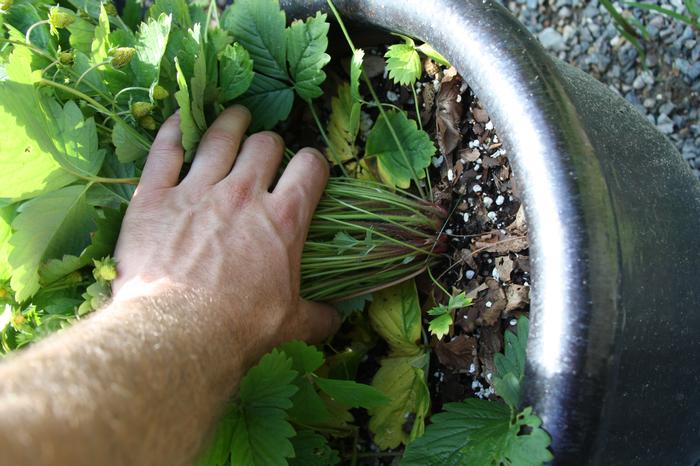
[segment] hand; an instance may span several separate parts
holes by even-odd
[[[183,161],[178,115],[173,115],[163,125],[154,142],[138,187],[125,216],[115,254],[118,265],[118,277],[114,284],[115,302],[173,292],[200,293],[212,304],[210,308],[192,311],[202,313],[202,321],[214,325],[233,323],[246,329],[241,334],[257,345],[260,354],[284,341],[296,338],[314,342],[322,341],[338,328],[339,319],[332,307],[300,299],[300,260],[310,221],[328,179],[328,168],[320,153],[313,149],[302,149],[292,160],[270,193],[283,153],[283,139],[273,132],[256,133],[240,144],[250,121],[250,114],[244,107],[235,106],[224,111],[204,135],[189,173],[178,183]]]

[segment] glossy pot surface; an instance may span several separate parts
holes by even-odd
[[[556,465],[695,465],[700,459],[700,197],[700,185],[673,146],[632,107],[593,78],[549,56],[526,29],[500,4],[491,0],[335,0],[340,12],[353,22],[411,35],[430,43],[456,66],[487,108],[509,152],[524,199],[529,224],[532,273],[531,336],[528,349],[527,395],[552,437]],[[290,17],[301,17],[326,7],[326,0],[281,0]]]

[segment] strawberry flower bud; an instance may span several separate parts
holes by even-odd
[[[152,131],[156,129],[157,125],[157,124],[154,118],[150,115],[147,115],[139,119],[139,123],[142,128]]]
[[[156,85],[153,89],[153,98],[156,100],[161,100],[166,99],[170,95],[168,91],[163,87],[159,85]]]
[[[116,265],[116,261],[110,257],[106,257],[101,260],[94,260],[95,269],[93,270],[93,274],[96,280],[106,281],[108,282],[112,281],[116,278],[117,274]]]
[[[120,68],[126,65],[130,62],[133,57],[135,53],[135,49],[131,47],[118,47],[112,51],[112,58],[111,62],[112,66],[116,68]]]
[[[60,52],[58,57],[61,64],[69,66],[73,64],[74,62],[74,55],[72,52],[66,51],[64,52]]]
[[[131,108],[131,111],[135,118],[142,118],[150,114],[153,110],[154,106],[149,102],[140,101],[133,104]]]

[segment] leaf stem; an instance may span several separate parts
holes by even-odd
[[[384,119],[404,161],[410,170],[414,181],[422,199],[426,199],[426,195],[421,185],[417,174],[401,143],[395,130],[388,119],[381,102],[369,78],[365,72],[363,66],[362,71],[362,76],[379,110],[381,115]],[[356,50],[340,14],[339,13],[332,0],[326,0],[337,21],[349,46],[354,54]]]
[[[42,20],[31,25],[27,30],[25,36],[25,40],[27,44],[33,45],[30,40],[31,32],[37,27],[44,24],[49,25],[51,21],[47,20]]]
[[[109,116],[116,121],[121,122],[143,148],[147,150],[150,149],[151,142],[144,138],[142,134],[137,131],[116,114],[105,107],[91,97],[75,89],[53,81],[42,78],[39,82],[40,84],[56,88],[80,98],[93,106],[99,111]]]

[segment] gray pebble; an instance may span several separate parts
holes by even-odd
[[[538,36],[539,40],[546,49],[557,50],[563,50],[565,46],[565,42],[563,37],[561,34],[551,27],[548,27],[541,32]]]

